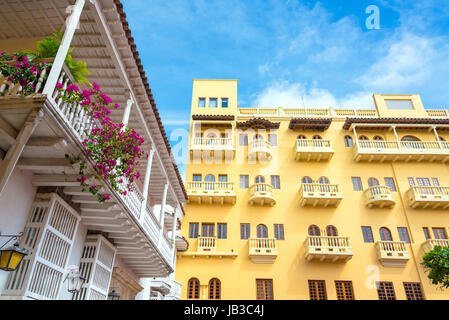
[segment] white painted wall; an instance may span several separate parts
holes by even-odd
[[[34,200],[37,188],[32,185],[32,173],[20,170],[17,167],[13,172],[4,190],[0,195],[0,232],[3,234],[16,234],[23,231],[30,212],[31,207]],[[8,272],[2,271],[0,269],[0,294],[1,294],[8,276]],[[0,238],[0,247],[8,239],[6,238]]]

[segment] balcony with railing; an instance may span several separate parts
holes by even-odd
[[[191,159],[195,160],[207,158],[212,159],[217,157],[217,154],[222,159],[232,159],[235,157],[235,153],[234,138],[202,137],[193,137],[190,147],[190,151]]]
[[[268,141],[261,139],[255,139],[249,143],[248,150],[248,159],[253,161],[258,160],[263,162],[264,161],[269,161],[271,160],[273,155],[272,151],[272,147],[270,143]]]
[[[249,257],[253,263],[268,264],[274,263],[278,255],[278,252],[276,240],[277,239],[259,238],[248,239],[249,251]]]
[[[426,252],[430,251],[435,248],[435,246],[445,247],[449,247],[449,239],[430,239],[428,240],[422,244],[422,248],[424,252]]]
[[[362,140],[355,144],[353,148],[354,160],[357,161],[407,161],[438,161],[445,162],[449,161],[449,143],[444,141],[372,141]]]
[[[178,252],[178,257],[190,256],[194,258],[197,257],[206,257],[208,258],[213,257],[217,257],[222,258],[227,257],[236,258],[238,254],[231,249],[230,251],[226,250],[221,250],[219,242],[224,240],[222,239],[217,239],[217,237],[197,237],[197,247],[196,251]]]
[[[300,188],[300,204],[302,207],[307,206],[314,206],[312,207],[321,206],[325,207],[332,206],[337,207],[340,203],[343,198],[341,194],[339,185],[335,184],[306,183],[303,183]]]
[[[263,206],[266,204],[270,206],[274,206],[276,204],[276,200],[274,194],[272,185],[264,183],[257,183],[253,185],[252,185],[249,190],[250,196],[248,203],[251,205],[258,205]]]
[[[320,261],[324,260],[329,259],[333,262],[338,260],[347,261],[351,259],[353,255],[349,237],[341,236],[307,236],[305,243],[305,258],[309,261],[316,259]]]
[[[409,205],[413,208],[434,208],[447,209],[449,206],[449,187],[434,187],[420,186],[416,186],[410,188],[406,193],[407,200]]]
[[[187,186],[188,201],[189,203],[208,204],[235,204],[236,200],[236,196],[235,187],[234,183],[224,182],[188,182],[186,188]]]
[[[405,266],[410,258],[410,256],[406,246],[406,243],[402,241],[376,241],[376,246],[378,257],[379,262],[384,266],[389,267],[405,267]]]
[[[374,186],[369,188],[364,191],[365,202],[368,207],[371,208],[375,206],[381,208],[388,207],[386,208],[391,208],[395,205],[396,201],[393,199],[390,188],[385,186]]]
[[[331,159],[334,153],[330,140],[314,139],[297,139],[295,146],[296,157],[294,158],[298,161],[326,161]]]

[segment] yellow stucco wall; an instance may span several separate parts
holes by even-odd
[[[325,280],[328,299],[336,299],[335,280],[352,281],[355,299],[379,299],[375,287],[368,288],[366,284],[374,278],[372,266],[380,271],[379,281],[393,281],[397,299],[406,299],[403,282],[421,282],[426,299],[449,299],[449,292],[441,291],[430,283],[419,264],[422,255],[421,246],[425,241],[422,227],[449,227],[449,210],[425,209],[411,209],[406,202],[405,192],[409,189],[407,177],[438,177],[441,186],[449,186],[448,164],[408,162],[382,163],[354,162],[352,148],[344,146],[344,135],[353,136],[353,132],[341,129],[345,119],[334,119],[329,129],[323,132],[289,130],[289,119],[273,119],[272,122],[281,122],[279,130],[275,131],[278,136],[278,146],[273,153],[273,159],[268,165],[254,164],[236,160],[231,164],[188,164],[185,182],[191,182],[193,174],[202,174],[203,178],[208,174],[214,174],[217,182],[219,174],[228,174],[228,182],[234,182],[237,196],[235,205],[186,204],[181,232],[190,242],[189,253],[197,250],[197,239],[189,239],[189,223],[227,223],[227,239],[217,239],[217,251],[233,251],[239,253],[237,258],[201,257],[179,256],[176,269],[176,280],[183,284],[182,299],[187,299],[187,283],[190,278],[198,278],[203,290],[200,295],[200,299],[207,299],[207,286],[210,279],[219,278],[222,286],[222,299],[256,299],[256,279],[273,279],[274,299],[309,299],[308,280]],[[322,230],[329,225],[337,226],[340,237],[349,235],[354,255],[348,262],[308,261],[304,258],[304,242],[308,233],[308,227],[314,223]],[[411,257],[404,268],[383,267],[378,261],[375,243],[364,243],[361,226],[371,226],[375,241],[380,240],[379,227],[390,228],[394,241],[400,241],[397,227],[407,227],[412,241],[407,247]],[[274,224],[284,224],[285,240],[277,240],[278,256],[273,264],[255,264],[248,258],[248,240],[240,240],[240,223],[251,223],[251,238],[256,238],[256,226],[264,223],[268,228],[268,238],[274,238]],[[323,176],[329,177],[331,184],[340,184],[343,199],[338,207],[301,207],[299,203],[299,189],[302,176],[310,176],[313,180]],[[237,106],[237,82],[215,81],[194,81],[192,104],[192,114],[233,114],[237,117],[238,110],[235,106],[225,110],[208,108],[197,110],[198,97],[229,97],[232,105]],[[367,208],[362,191],[353,191],[351,176],[361,177],[364,188],[368,187],[368,178],[375,177],[385,186],[384,177],[394,177],[398,192],[392,192],[396,204],[392,209]],[[333,158],[326,162],[301,162],[294,159],[296,138],[300,133],[311,139],[316,133],[331,141],[335,152]],[[272,175],[279,175],[281,189],[274,192],[277,203],[273,207],[249,206],[249,189],[240,189],[239,175],[249,175],[249,185],[253,185],[256,175],[264,175],[268,184]],[[412,134],[426,141],[435,141],[433,132],[419,131],[412,132],[398,129],[399,138]],[[394,140],[393,132],[358,129],[358,135],[363,134],[372,139],[376,134],[387,140]],[[239,146],[238,131],[235,138],[236,159],[246,159],[247,147]],[[449,134],[441,134],[444,138],[449,139]]]

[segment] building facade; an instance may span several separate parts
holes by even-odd
[[[399,299],[449,299],[449,293],[431,284],[421,264],[423,253],[437,245],[449,246],[447,234],[449,222],[449,143],[449,111],[424,108],[419,95],[372,95],[377,109],[325,109],[239,108],[237,102],[237,80],[194,80],[193,85],[188,162],[186,176],[188,203],[185,207],[186,215],[181,231],[190,244],[188,251],[178,253],[176,278],[183,286],[182,299],[331,299]]]
[[[0,271],[0,299],[54,299],[105,300],[113,290],[123,299],[180,299],[180,284],[174,280],[177,247],[186,248],[187,244],[178,232],[184,215],[182,205],[188,198],[173,156],[121,3],[117,0],[40,0],[36,1],[1,1],[0,51],[8,54],[36,48],[36,42],[61,30],[63,34],[57,54],[51,61],[51,68],[40,74],[33,93],[25,96],[21,86],[1,76],[0,83],[0,230],[2,235],[21,235],[18,245],[29,253],[14,272]],[[145,141],[141,147],[149,155],[136,166],[140,176],[133,184],[134,191],[124,194],[117,192],[109,182],[94,176],[94,164],[81,143],[91,129],[100,129],[102,124],[85,114],[79,105],[63,102],[57,96],[57,82],[62,83],[63,95],[71,84],[85,88],[85,84],[75,82],[64,60],[70,48],[74,48],[72,54],[74,61],[85,61],[89,70],[88,81],[99,85],[105,94],[120,106],[109,115],[112,121],[133,128]],[[77,166],[66,159],[66,154],[81,157],[87,165],[86,178],[110,199],[100,203],[95,195],[81,190]],[[86,279],[80,292],[73,294],[68,292],[64,284],[69,269],[75,267]],[[0,238],[1,246],[8,238]]]

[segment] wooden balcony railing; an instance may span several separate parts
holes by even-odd
[[[377,206],[381,208],[386,207],[392,207],[395,205],[395,201],[392,196],[390,188],[385,186],[374,186],[369,188],[364,191],[364,195],[366,204],[369,207]]]
[[[300,203],[303,207],[307,205],[318,206],[325,206],[323,207],[332,206],[338,206],[342,199],[339,185],[335,184],[306,183],[303,183],[300,188]]]
[[[235,185],[231,182],[188,182],[186,185],[187,191],[189,198],[189,202],[197,203],[202,204],[202,203],[211,204],[224,204],[226,203],[235,204],[236,200]]]
[[[420,186],[416,186],[410,188],[406,193],[409,205],[413,208],[440,208],[445,209],[449,207],[449,187],[436,187]]]
[[[252,205],[256,205],[254,204],[261,205],[267,204],[273,206],[274,206],[276,202],[276,200],[274,196],[273,189],[272,185],[264,183],[259,183],[252,185],[249,190],[250,194],[249,203]]]
[[[347,261],[352,258],[353,254],[352,249],[350,243],[350,238],[343,236],[308,236],[305,243],[305,248],[306,252],[305,256],[307,260],[318,259],[322,261],[326,259],[331,259],[332,261],[341,260]]]
[[[296,144],[296,160],[314,161],[329,160],[333,157],[334,151],[331,145],[331,140],[313,139],[297,139]]]
[[[384,266],[391,267],[404,267],[410,258],[405,242],[401,241],[378,241],[376,244],[378,255],[378,259]]]
[[[272,238],[251,238],[248,243],[249,247],[249,256],[253,263],[273,263],[277,257],[278,253],[277,245],[276,243],[276,239]]]

